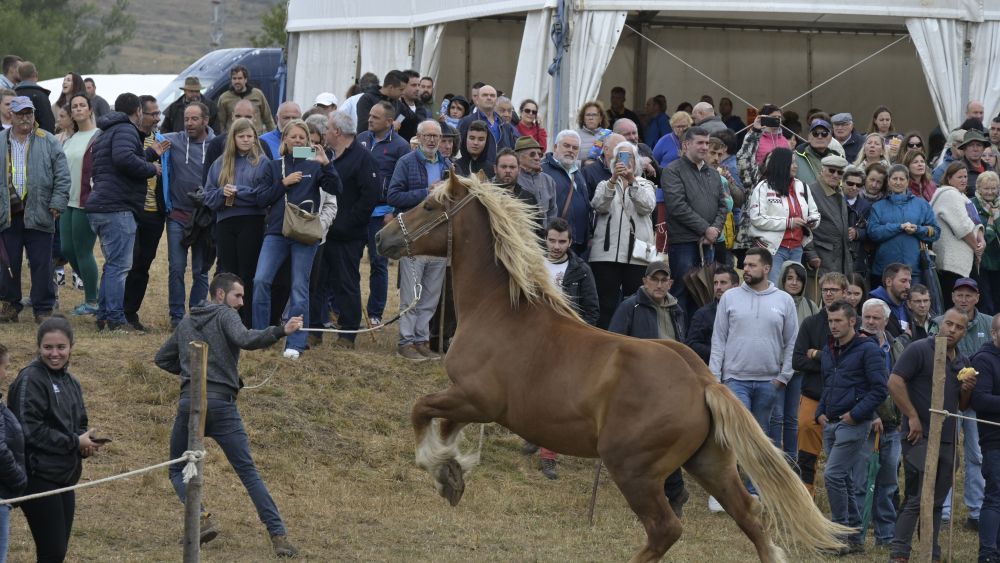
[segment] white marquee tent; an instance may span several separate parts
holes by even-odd
[[[1000,68],[1000,0],[771,0],[751,3],[744,0],[629,0],[382,0],[376,3],[341,0],[290,0],[287,29],[290,33],[290,99],[305,100],[331,88],[340,95],[362,72],[371,71],[382,77],[390,69],[414,68],[437,79],[436,94],[466,93],[473,82],[483,80],[510,94],[515,104],[528,97],[539,101],[548,118],[549,129],[574,123],[576,109],[587,99],[607,100],[610,87],[622,84],[629,92],[629,105],[641,110],[644,99],[663,92],[671,108],[682,100],[696,101],[702,93],[733,98],[740,114],[741,98],[753,106],[797,100],[790,106],[802,113],[810,107],[853,112],[857,128],[866,129],[872,109],[883,102],[892,108],[896,125],[928,131],[935,125],[953,129],[963,121],[965,101],[984,100],[988,117],[1000,111],[1000,81],[988,71]],[[565,21],[568,27],[559,81],[547,72],[558,52],[550,33],[555,21]]]

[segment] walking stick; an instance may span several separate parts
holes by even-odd
[[[362,307],[363,320],[367,328],[372,328],[372,327],[366,308]],[[369,332],[369,334],[373,343],[377,342],[374,332]]]
[[[593,526],[593,521],[600,477],[603,463],[602,459],[598,458],[595,463],[594,479],[591,498],[588,513],[588,521],[590,526]]]

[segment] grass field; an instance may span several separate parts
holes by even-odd
[[[463,502],[453,509],[437,495],[428,475],[414,465],[409,409],[417,396],[443,388],[448,381],[439,363],[411,364],[394,357],[395,331],[391,329],[373,339],[362,336],[355,352],[334,351],[328,343],[294,363],[282,359],[278,349],[243,354],[242,374],[248,386],[264,385],[241,392],[240,405],[256,461],[304,561],[627,561],[644,539],[642,529],[613,484],[602,480],[593,528],[585,522],[594,462],[562,457],[559,481],[546,481],[532,461],[518,453],[522,441],[501,427],[487,426],[481,466],[471,475]],[[70,370],[82,381],[92,427],[115,439],[100,455],[85,462],[84,480],[93,480],[166,460],[178,389],[177,379],[153,366],[152,357],[167,336],[165,249],[162,245],[141,318],[156,330],[144,336],[105,336],[97,333],[88,319],[73,319],[78,335]],[[166,469],[79,492],[69,561],[181,561],[182,508],[169,484]],[[202,550],[205,562],[272,561],[269,541],[246,493],[216,445],[209,440],[204,499],[221,528],[220,536]],[[692,498],[685,510],[685,532],[665,560],[684,562],[742,562],[755,560],[753,548],[728,516],[708,513],[705,493],[689,479]],[[15,367],[23,366],[34,354],[34,324],[23,321],[17,325],[0,325],[0,339],[13,350]],[[22,514],[12,514],[10,561],[34,561],[34,548]],[[977,536],[955,525],[955,562],[975,561]],[[67,311],[82,301],[82,291],[62,289],[61,306]],[[871,546],[866,554],[846,561],[887,561],[888,552]],[[480,429],[475,425],[468,433],[466,448],[474,447]],[[964,506],[957,509],[956,524],[965,521]],[[396,296],[391,296],[387,312],[396,310]],[[789,561],[817,560],[792,554]],[[825,510],[825,495],[821,488],[818,500]]]

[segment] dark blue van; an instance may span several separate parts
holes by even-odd
[[[272,111],[276,110],[281,101],[282,90],[281,83],[284,79],[284,73],[278,74],[282,61],[282,48],[229,48],[209,52],[182,72],[161,91],[157,97],[160,109],[165,108],[182,94],[182,87],[187,76],[195,76],[199,79],[205,96],[213,100],[217,101],[221,94],[230,88],[230,69],[239,64],[248,68],[250,75],[250,84],[263,92]]]

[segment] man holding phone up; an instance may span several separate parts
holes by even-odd
[[[205,417],[205,435],[217,441],[247,490],[262,522],[268,528],[275,556],[294,556],[298,550],[288,541],[285,526],[275,504],[258,472],[250,453],[249,442],[236,402],[238,393],[243,384],[238,372],[239,353],[241,349],[252,350],[271,346],[281,338],[299,330],[303,324],[302,316],[291,317],[283,327],[274,326],[261,330],[249,330],[245,328],[237,311],[243,305],[244,287],[239,277],[231,273],[221,273],[212,280],[210,288],[210,301],[203,306],[192,308],[156,355],[155,362],[161,369],[181,376],[181,393],[170,442],[171,459],[180,457],[187,448],[191,374],[188,342],[199,340],[208,343],[207,410]],[[185,502],[186,492],[181,465],[175,464],[169,468],[170,480],[180,500]],[[202,508],[200,543],[214,540],[218,532],[208,513]]]

